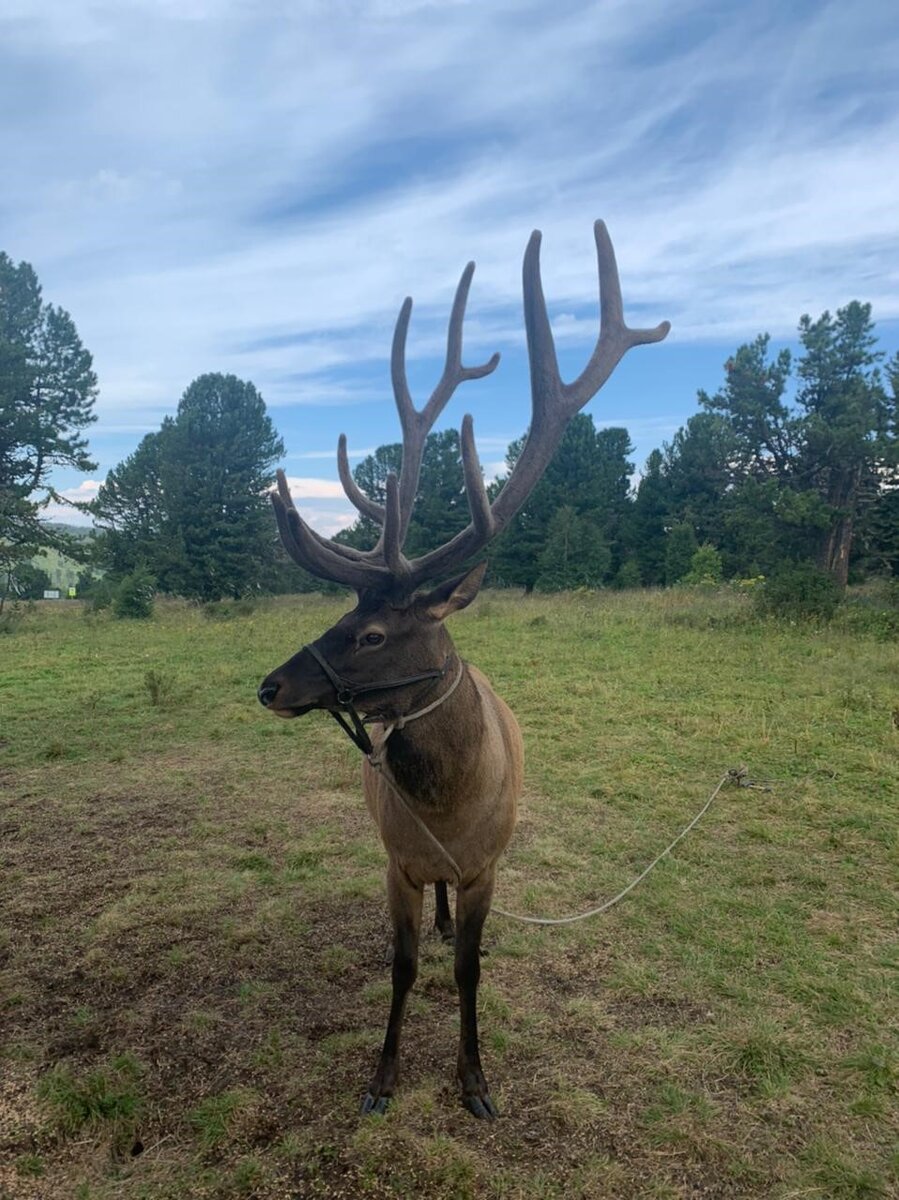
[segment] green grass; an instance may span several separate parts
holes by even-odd
[[[523,598],[492,593],[452,624],[459,649],[485,671],[517,714],[526,738],[527,772],[519,829],[499,871],[498,905],[553,916],[593,907],[627,884],[696,813],[723,772],[742,763],[772,791],[726,788],[691,835],[618,907],[588,923],[546,931],[489,919],[481,989],[482,1054],[503,1119],[487,1130],[459,1108],[453,1077],[458,1022],[450,952],[435,939],[423,941],[420,975],[408,1011],[401,1089],[387,1118],[360,1123],[356,1107],[376,1061],[389,1002],[382,854],[360,798],[358,755],[323,714],[277,722],[254,701],[258,680],[341,614],[340,601],[309,596],[208,614],[187,605],[161,604],[152,622],[121,622],[68,605],[39,605],[0,648],[0,1195],[131,1200],[251,1196],[616,1197],[880,1197],[896,1193],[897,1088],[896,799],[899,795],[898,646],[849,612],[827,628],[759,622],[739,595],[675,592]]]
[[[142,1073],[140,1065],[127,1053],[116,1057],[107,1067],[77,1076],[68,1065],[58,1064],[40,1079],[36,1093],[51,1112],[56,1123],[65,1133],[76,1133],[85,1126],[94,1126],[106,1122],[132,1122],[138,1115],[140,1104],[139,1080]]]
[[[229,1091],[207,1097],[188,1114],[188,1120],[202,1148],[207,1149],[214,1148],[223,1142],[242,1113],[252,1106],[254,1099],[253,1094],[244,1089]]]

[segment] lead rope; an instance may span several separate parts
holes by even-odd
[[[748,778],[746,767],[730,769],[724,773],[703,806],[692,819],[640,874],[615,896],[602,904],[585,912],[560,918],[542,918],[522,915],[491,905],[491,912],[522,923],[545,926],[557,926],[575,923],[597,915],[612,908],[634,889],[679,843],[694,827],[704,815],[725,785],[729,783],[738,787],[769,791],[771,787],[763,783],[755,783]],[[450,866],[455,876],[452,884],[458,888],[463,874],[454,859],[413,810],[380,759],[376,762],[369,756],[372,765],[381,775],[423,834]],[[438,702],[406,719],[414,719],[435,707],[449,696],[449,690]],[[393,730],[391,725],[382,747]]]
[[[585,912],[560,918],[540,918],[521,915],[504,910],[493,905],[490,911],[523,923],[547,926],[554,926],[570,924],[584,920],[608,910],[630,893],[655,867],[662,859],[670,853],[698,822],[708,809],[726,783],[730,781],[740,786],[740,780],[745,774],[745,769],[729,769],[721,778],[704,805],[688,824],[666,848],[630,883],[616,895],[601,905]],[[748,783],[741,786],[752,786]]]
[[[414,713],[404,715],[385,725],[384,735],[378,748],[371,751],[366,756],[373,769],[377,771],[426,839],[438,852],[450,868],[454,877],[451,881],[456,888],[462,882],[462,872],[455,860],[413,809],[401,791],[388,768],[385,757],[387,743],[393,732],[403,729],[406,724],[428,714],[448,700],[460,683],[464,672],[464,664],[460,663],[460,671],[448,690],[435,701]]]
[[[695,826],[707,811],[727,782],[739,787],[771,791],[769,786],[749,780],[746,767],[730,768],[724,773],[702,807],[691,820],[642,872],[615,896],[596,907],[584,912],[560,918],[545,918],[522,915],[491,905],[491,912],[521,923],[544,926],[558,926],[580,922],[609,910],[631,892],[680,842]],[[460,664],[459,673],[447,691],[430,704],[413,713],[404,715],[385,725],[384,734],[379,746],[366,753],[369,764],[378,773],[427,841],[438,853],[449,867],[453,877],[450,882],[458,888],[462,881],[462,872],[455,860],[414,810],[393,777],[386,763],[386,747],[390,736],[410,722],[428,714],[448,700],[460,683],[464,672],[464,664]]]

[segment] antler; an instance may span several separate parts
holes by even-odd
[[[326,540],[308,527],[294,508],[283,472],[278,472],[278,492],[272,495],[282,539],[291,556],[314,575],[355,587],[377,587],[408,592],[426,579],[446,572],[482,547],[508,524],[535,486],[553,456],[570,420],[601,388],[629,348],[662,341],[671,327],[666,320],[653,329],[630,329],[625,324],[618,271],[613,248],[604,221],[594,223],[600,291],[601,325],[597,344],[583,373],[570,384],[562,382],[540,277],[540,231],[531,234],[523,263],[523,294],[532,396],[532,418],[526,443],[513,470],[493,504],[488,501],[474,441],[472,416],[462,418],[461,447],[466,493],[472,518],[468,526],[443,546],[410,562],[401,554],[415,499],[426,436],[460,382],[489,375],[499,363],[498,353],[480,367],[464,367],[461,360],[462,326],[474,265],[469,262],[458,285],[449,324],[444,372],[423,410],[413,407],[406,379],[405,347],[412,302],[407,297],[396,322],[391,359],[393,390],[403,433],[403,455],[399,481],[392,472],[387,476],[384,507],[366,497],[351,478],[344,435],[338,445],[338,468],[345,492],[359,511],[382,526],[381,539],[372,551],[358,551]]]

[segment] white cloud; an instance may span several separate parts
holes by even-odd
[[[332,480],[308,477],[287,476],[287,481],[294,499],[304,499],[345,498],[341,484]]]
[[[64,489],[61,494],[70,500],[77,502],[87,502],[93,500],[96,496],[99,489],[102,485],[102,481],[89,479],[83,481],[75,487]]]
[[[311,504],[306,501],[298,504],[304,520],[318,532],[330,537],[353,523],[358,515],[348,502],[340,502],[317,499]],[[293,493],[294,499],[298,500],[297,494]]]
[[[99,371],[101,429],[145,431],[173,408],[188,382],[203,371],[223,370],[254,379],[280,422],[302,421],[302,444],[323,445],[327,410],[352,406],[356,440],[373,445],[396,438],[386,366],[394,317],[407,291],[416,299],[408,349],[410,362],[441,354],[447,313],[460,266],[478,259],[465,335],[468,361],[523,343],[519,261],[531,227],[545,229],[544,281],[560,346],[591,346],[596,336],[596,283],[590,229],[595,216],[607,217],[618,254],[627,309],[634,325],[671,318],[673,343],[791,334],[800,313],[836,307],[855,296],[873,301],[876,319],[899,318],[899,106],[892,83],[899,33],[890,5],[866,0],[847,8],[831,1],[799,13],[768,3],[721,9],[695,0],[541,4],[534,0],[441,4],[426,0],[346,0],[346,4],[151,0],[3,0],[0,4],[0,94],[10,115],[2,127],[4,249],[35,264],[47,297],[71,310]],[[501,420],[517,430],[528,422],[523,399]],[[296,449],[291,458],[325,453]]]

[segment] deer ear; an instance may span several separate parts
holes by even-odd
[[[475,599],[483,580],[487,566],[486,560],[461,575],[456,577],[417,597],[415,602],[417,611],[422,615],[441,622],[451,614],[468,606]]]

